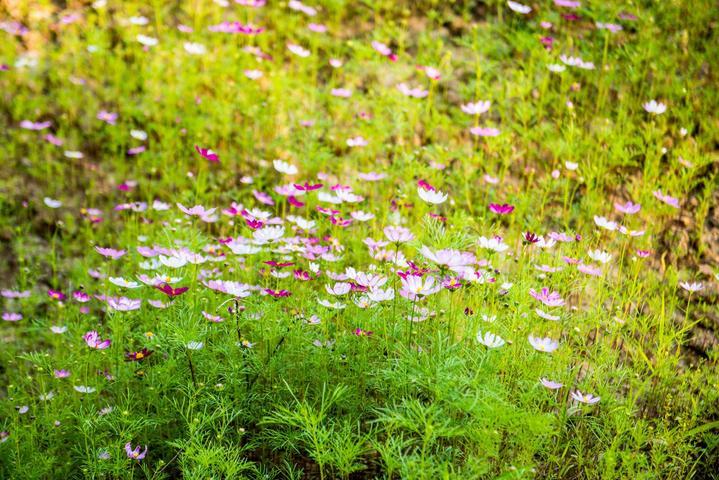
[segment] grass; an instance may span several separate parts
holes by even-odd
[[[0,325],[0,478],[353,478],[587,478],[715,478],[719,463],[719,387],[717,326],[718,241],[717,14],[712,1],[583,2],[577,9],[539,0],[523,15],[503,2],[290,2],[255,7],[223,2],[125,2],[7,2],[0,7],[0,153],[5,172],[0,181],[0,269],[3,321]],[[244,34],[213,31],[224,22],[241,22]],[[484,100],[492,104],[475,115],[467,104]],[[265,30],[247,34],[248,23]]]

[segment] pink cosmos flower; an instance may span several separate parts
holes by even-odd
[[[632,215],[637,213],[641,210],[641,205],[629,201],[624,204],[621,204],[617,202],[614,203],[615,210],[621,213]]]
[[[470,134],[481,137],[494,137],[498,136],[501,132],[497,128],[481,127],[474,127],[470,129]]]
[[[424,277],[418,275],[410,274],[401,278],[401,287],[400,294],[406,298],[414,300],[422,296],[428,296],[437,292],[441,289],[441,285],[437,283],[435,277],[430,276]]]
[[[2,315],[2,320],[10,322],[14,322],[22,320],[23,317],[22,314],[14,312],[3,312]]]
[[[405,83],[401,83],[397,85],[397,89],[404,95],[409,97],[418,98],[423,98],[428,96],[429,92],[419,87],[411,88]]]
[[[103,256],[115,260],[123,256],[127,253],[125,250],[118,250],[106,247],[95,246],[95,250]]]
[[[207,218],[215,212],[216,208],[205,209],[205,207],[200,205],[196,205],[190,208],[188,208],[181,204],[176,202],[177,207],[184,213],[189,216],[196,216],[202,218]]]
[[[129,441],[125,446],[125,450],[128,458],[134,460],[138,461],[144,459],[148,449],[146,445],[143,451],[141,453],[141,446],[139,445],[133,449],[131,444]]]
[[[20,122],[20,127],[24,129],[38,131],[46,129],[53,125],[51,121],[39,122],[33,122],[29,120],[24,120]]]
[[[491,101],[478,101],[474,103],[469,103],[461,105],[461,110],[466,113],[472,115],[479,115],[486,112],[490,109],[491,105]]]
[[[602,268],[597,266],[584,264],[579,264],[577,267],[578,271],[579,271],[586,274],[594,276],[601,276],[602,274]]]
[[[73,294],[73,298],[77,301],[81,303],[85,303],[89,301],[90,300],[90,296],[86,293],[82,291],[74,291]]]
[[[393,53],[391,49],[385,44],[374,40],[371,44],[373,49],[375,49],[377,52],[386,57],[391,61],[394,62],[397,60],[397,55]]]
[[[552,307],[557,307],[565,305],[565,301],[561,297],[559,293],[555,291],[551,293],[548,288],[544,286],[539,293],[535,289],[530,289],[529,292],[530,296],[541,302],[547,306]]]
[[[337,97],[345,98],[349,98],[352,94],[352,91],[348,89],[344,88],[333,88],[331,91],[331,95]]]
[[[582,394],[580,390],[575,390],[570,394],[572,398],[578,402],[588,404],[595,404],[600,401],[600,397],[596,397],[591,394]]]
[[[115,125],[118,117],[118,113],[109,112],[105,110],[101,110],[97,115],[97,119],[103,121],[108,124],[111,125]]]
[[[558,382],[553,381],[543,377],[543,378],[540,379],[540,383],[545,387],[551,390],[555,390],[559,389],[563,387],[563,384]]]
[[[213,315],[203,310],[201,313],[205,319],[206,319],[212,322],[217,323],[223,322],[223,318],[222,317],[217,315]]]
[[[108,307],[112,309],[112,310],[124,312],[137,310],[141,307],[142,299],[132,299],[124,297],[107,297],[106,300]]]
[[[679,199],[676,198],[669,195],[663,194],[661,190],[653,191],[653,195],[658,199],[666,204],[672,206],[673,208],[680,209]]]
[[[58,370],[54,370],[54,377],[59,379],[62,378],[66,378],[70,376],[70,372],[66,370],[62,369]]]
[[[357,137],[350,138],[346,140],[346,144],[350,147],[363,147],[368,145],[368,142],[361,136],[355,136]]]
[[[103,350],[109,348],[111,344],[111,340],[108,339],[104,340],[100,339],[99,335],[97,331],[88,331],[83,337],[84,340],[89,347],[94,349]]]
[[[386,237],[390,242],[395,243],[403,243],[411,241],[415,238],[413,234],[406,228],[398,226],[389,226],[384,228],[384,233]]]
[[[205,149],[195,145],[195,150],[204,158],[211,162],[215,163],[219,163],[219,156],[213,151],[209,149]]]

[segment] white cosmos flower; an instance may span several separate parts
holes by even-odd
[[[283,236],[285,232],[285,228],[282,226],[277,226],[273,227],[265,227],[261,229],[253,231],[253,238],[257,243],[262,244],[278,240]]]
[[[138,42],[145,46],[152,47],[152,46],[156,46],[159,42],[159,40],[155,38],[146,35],[140,34],[136,36],[136,38]]]
[[[506,251],[509,247],[509,245],[505,244],[500,237],[494,237],[488,238],[481,236],[478,240],[480,247],[495,251],[500,253]]]
[[[321,305],[327,308],[336,309],[343,309],[347,306],[346,305],[339,302],[334,302],[334,303],[324,299],[321,299],[317,302]]]
[[[559,345],[558,341],[552,339],[548,337],[540,338],[529,335],[528,340],[532,347],[536,350],[542,352],[550,353],[556,350]]]
[[[607,252],[598,250],[592,250],[588,252],[588,256],[594,260],[604,264],[608,263],[612,259],[612,255]]]
[[[384,290],[377,288],[368,292],[367,296],[369,300],[379,303],[379,302],[393,300],[395,296],[394,290],[392,288],[388,288]]]
[[[62,202],[58,200],[55,200],[49,197],[44,197],[43,201],[45,205],[49,207],[50,208],[56,209],[61,207],[62,206]]]
[[[553,321],[559,321],[561,317],[557,315],[553,315],[549,314],[538,308],[535,308],[535,313],[542,318]]]
[[[618,227],[617,223],[609,220],[604,217],[598,216],[594,216],[594,221],[596,225],[600,227],[611,231],[615,231]]]
[[[344,282],[336,282],[333,287],[327,284],[325,286],[325,290],[331,295],[339,296],[344,295],[350,292],[351,288],[350,283]]]
[[[199,350],[203,348],[205,343],[196,341],[191,341],[186,344],[187,348],[191,350]]]
[[[93,387],[87,386],[78,385],[80,386],[74,386],[73,388],[77,391],[81,393],[92,393],[96,391],[97,390]]]
[[[522,14],[527,14],[531,12],[532,8],[516,2],[509,0],[507,3],[508,7],[513,11]]]
[[[130,131],[130,133],[131,137],[138,140],[143,141],[147,140],[148,136],[146,132],[142,130],[134,130],[134,129]],[[153,206],[154,208],[154,203]]]
[[[343,202],[352,203],[357,203],[363,201],[364,197],[355,194],[351,192],[346,190],[341,189],[336,192],[337,197],[341,199]]]
[[[318,192],[317,197],[319,201],[328,203],[333,204],[341,204],[343,200],[339,197],[323,191],[319,191],[321,192]]]
[[[443,203],[448,199],[448,195],[439,191],[431,190],[427,190],[418,186],[418,194],[420,198],[426,202],[431,204],[438,205]]]
[[[353,220],[354,219],[361,222],[365,222],[375,218],[375,214],[369,213],[362,211],[354,211],[349,214],[352,216]]]
[[[203,44],[190,42],[185,42],[183,46],[186,52],[193,55],[204,55],[206,52],[206,48]]]
[[[276,170],[281,173],[289,175],[294,175],[298,173],[297,167],[293,165],[278,159],[273,160],[273,165]]]
[[[260,252],[263,248],[249,244],[240,243],[233,241],[225,245],[236,255],[252,255]]]
[[[120,287],[131,289],[139,288],[142,285],[137,282],[131,281],[121,277],[109,277],[108,280],[113,284]]]
[[[666,110],[666,105],[662,103],[655,100],[652,100],[643,104],[643,108],[648,112],[657,115],[663,114]]]
[[[294,44],[288,44],[287,46],[288,50],[294,54],[304,58],[308,57],[310,55],[310,51],[298,45]]]
[[[158,258],[161,264],[167,267],[172,268],[180,268],[187,264],[187,259],[173,256],[169,256],[160,255]]]
[[[490,332],[486,332],[478,331],[476,338],[479,343],[489,348],[497,348],[503,346],[507,342],[500,337]]]

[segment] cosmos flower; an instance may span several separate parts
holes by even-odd
[[[530,296],[541,302],[545,305],[551,307],[556,307],[563,306],[565,303],[558,292],[550,292],[548,288],[544,287],[538,293],[535,289],[530,289],[529,292]]]
[[[522,14],[527,14],[531,12],[531,7],[509,0],[507,2],[508,7],[513,11]]]
[[[305,49],[302,47],[296,44],[288,44],[287,47],[289,51],[298,56],[304,58],[308,57],[310,55],[310,51]]]
[[[218,154],[213,151],[209,149],[202,148],[196,145],[195,146],[195,150],[204,158],[211,162],[215,163],[219,163],[219,158]]]
[[[49,289],[47,293],[50,298],[55,300],[62,301],[66,299],[66,295],[62,292],[58,290],[50,289]]]
[[[663,114],[666,110],[666,105],[653,99],[648,102],[644,103],[643,106],[644,110],[655,115],[659,115]]]
[[[641,206],[630,201],[629,201],[624,204],[621,204],[617,202],[614,203],[615,210],[621,213],[631,215],[635,214],[639,212],[641,208]]]
[[[507,204],[502,204],[490,203],[488,209],[493,212],[501,215],[505,215],[513,212],[515,207],[511,205]]]
[[[62,202],[58,200],[55,200],[49,197],[44,197],[43,199],[43,203],[50,208],[56,209],[61,207],[62,206]]]
[[[134,460],[139,461],[145,458],[148,449],[146,445],[142,453],[140,444],[133,449],[130,441],[125,446],[125,451],[128,458]]]
[[[487,238],[483,236],[479,236],[478,243],[481,248],[488,249],[500,253],[506,251],[510,246],[503,242],[501,237],[494,236],[496,237]]]
[[[174,288],[167,283],[160,284],[153,287],[159,290],[170,298],[173,298],[182,294],[188,291],[189,287],[184,287]]]
[[[192,42],[184,42],[183,47],[186,52],[192,55],[203,55],[207,52],[206,48],[203,44]]]
[[[405,297],[411,300],[417,299],[418,297],[431,295],[437,292],[441,289],[441,285],[437,283],[435,278],[431,276],[422,277],[422,276],[410,274],[401,279],[401,287],[400,294]]]
[[[543,378],[540,379],[540,383],[546,388],[550,389],[551,390],[555,390],[559,389],[563,387],[563,384],[558,382],[553,381],[543,377]]]
[[[125,352],[125,362],[138,362],[152,355],[153,351],[149,350],[146,348],[142,348],[142,350],[134,352]]]
[[[438,205],[443,203],[448,199],[448,195],[439,191],[433,190],[427,190],[420,187],[417,191],[420,198],[426,202],[434,205]]]
[[[702,283],[698,282],[681,282],[680,281],[679,286],[688,292],[693,293],[701,291],[704,287]]]
[[[113,310],[122,312],[133,311],[138,309],[141,307],[142,299],[132,299],[124,297],[107,297],[106,300],[108,307]]]
[[[86,333],[83,338],[87,345],[91,348],[99,350],[103,350],[109,348],[111,344],[111,340],[107,339],[103,341],[99,336],[98,332],[93,330]]]
[[[481,127],[474,127],[470,129],[470,134],[481,137],[494,137],[498,136],[501,132],[497,128]]]
[[[528,340],[532,347],[536,350],[542,352],[550,353],[556,350],[559,345],[558,341],[552,339],[548,337],[540,338],[529,335]]]
[[[393,243],[403,243],[411,241],[415,238],[413,234],[406,228],[398,226],[389,226],[384,228],[383,232],[388,240]]]
[[[461,110],[466,113],[472,115],[482,115],[480,114],[485,113],[490,109],[491,105],[491,101],[478,101],[474,103],[469,103],[461,105]]]
[[[507,343],[499,336],[489,332],[478,331],[476,337],[478,342],[483,345],[489,348],[499,348]]]
[[[2,315],[2,320],[10,322],[16,322],[22,320],[23,317],[22,314],[14,312],[3,312]]]
[[[118,250],[106,247],[95,246],[95,250],[104,257],[109,258],[115,260],[124,256],[127,252],[124,250]]]
[[[582,394],[582,391],[576,390],[570,393],[571,397],[578,402],[586,404],[595,404],[600,401],[600,397],[596,397],[591,394]]]
[[[661,190],[657,190],[652,193],[655,197],[664,203],[678,209],[680,208],[679,199],[676,198],[669,195],[663,194]]]

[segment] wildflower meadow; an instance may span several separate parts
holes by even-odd
[[[719,7],[714,0],[448,0],[181,0],[2,0],[0,9],[0,479],[719,479]]]

